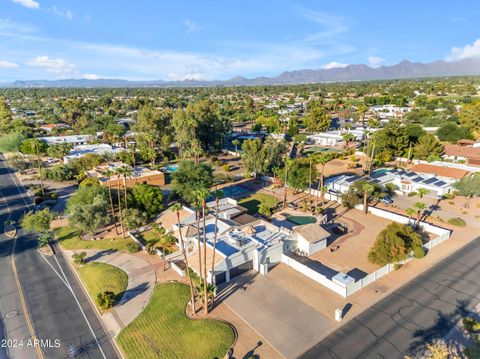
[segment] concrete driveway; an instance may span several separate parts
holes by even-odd
[[[224,300],[225,304],[257,332],[286,358],[295,358],[310,348],[324,336],[334,323],[290,292],[277,284],[266,276],[257,273],[249,272],[236,278],[222,288],[220,288],[219,299]]]

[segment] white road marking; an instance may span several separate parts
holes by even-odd
[[[63,275],[64,280],[60,275],[53,267],[43,255],[41,255],[46,261],[54,272],[56,273],[72,294],[89,328],[104,359],[108,359],[107,358],[94,332],[92,327],[85,314],[79,302],[77,297],[70,284],[62,268],[55,255],[53,256]],[[6,169],[15,185],[19,193],[24,201],[26,206],[30,211],[30,204],[26,200],[9,168],[3,163],[4,168]],[[4,197],[4,199],[6,205],[10,213],[10,209]],[[4,157],[0,153],[0,156],[4,163]]]

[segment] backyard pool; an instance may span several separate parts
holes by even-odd
[[[313,146],[304,151],[304,152],[309,153],[338,153],[343,152],[340,150],[327,147]]]
[[[386,173],[390,172],[390,169],[385,168],[381,168],[383,169],[380,169],[373,171],[373,174],[376,175],[381,176],[385,174]]]
[[[298,225],[302,225],[314,223],[316,222],[316,218],[312,216],[289,216],[288,215],[287,220],[293,223]]]
[[[175,173],[177,171],[178,167],[178,165],[168,165],[164,167],[163,166],[163,170],[166,172]]]

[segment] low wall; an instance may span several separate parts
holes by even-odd
[[[326,277],[318,272],[312,269],[290,257],[284,254],[282,256],[282,262],[299,272],[320,284],[326,287],[340,295],[345,298],[347,297],[347,292],[346,288],[330,280]]]

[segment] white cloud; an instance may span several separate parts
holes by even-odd
[[[82,79],[93,80],[97,80],[101,78],[105,78],[100,76],[99,75],[93,74],[82,74]]]
[[[17,3],[27,8],[34,9],[38,9],[40,8],[40,4],[36,1],[32,0],[13,0],[14,3]]]
[[[347,66],[348,66],[348,64],[336,62],[337,61],[334,61],[330,62],[321,66],[322,69],[328,69],[339,68],[343,68]]]
[[[53,6],[51,10],[55,15],[62,17],[64,17],[70,20],[73,18],[73,14],[70,10],[66,9],[60,10],[62,9],[59,9],[55,6]]]
[[[368,65],[371,67],[379,67],[384,64],[385,59],[382,58],[377,56],[369,56],[367,60],[368,60]]]
[[[204,80],[204,78],[201,73],[195,72],[188,72],[184,73],[169,73],[168,75],[168,79],[174,81],[193,80]]]
[[[184,19],[183,23],[189,33],[194,32],[200,31],[203,27],[202,27],[193,21],[187,18],[185,19]]]
[[[468,44],[463,47],[453,47],[451,50],[450,54],[446,58],[447,61],[454,61],[463,59],[468,58],[480,58],[480,39],[475,40],[472,44]]]
[[[18,64],[13,62],[2,60],[0,60],[0,69],[9,69],[18,68],[19,66]]]
[[[57,75],[62,77],[71,74],[76,70],[76,66],[62,59],[58,58],[50,58],[47,56],[39,56],[26,63],[30,66],[44,69],[49,72]]]

